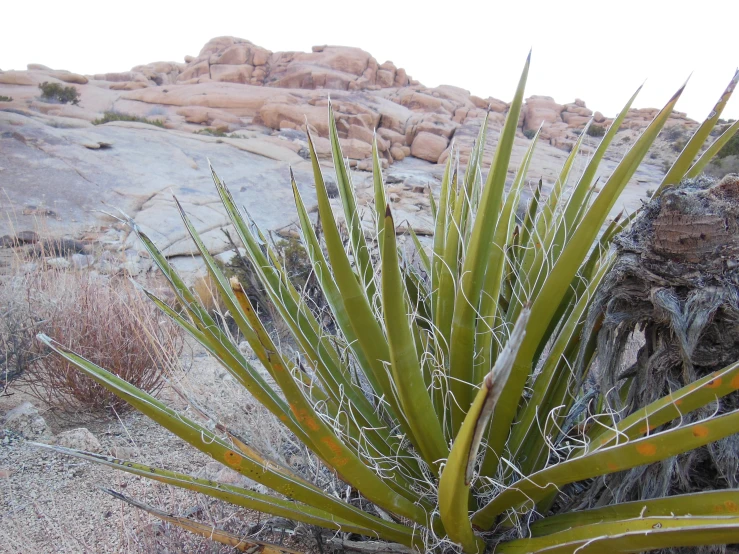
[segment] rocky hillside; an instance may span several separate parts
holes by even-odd
[[[327,114],[329,96],[333,104],[344,153],[354,171],[360,198],[370,198],[369,176],[371,144],[375,130],[398,219],[423,231],[430,227],[426,188],[435,186],[453,139],[464,163],[486,112],[490,111],[490,131],[485,158],[489,164],[508,105],[499,99],[478,97],[454,86],[425,87],[391,62],[381,63],[360,48],[317,46],[310,52],[272,52],[239,38],[220,37],[207,42],[197,57],[186,56],[184,62],[157,62],[134,67],[128,72],[82,75],[31,63],[25,71],[0,71],[0,161],[0,188],[4,189],[2,231],[33,228],[41,214],[52,233],[109,232],[114,221],[100,214],[101,209],[123,208],[162,243],[170,257],[188,254],[191,250],[178,221],[171,197],[173,191],[200,220],[214,250],[226,248],[219,228],[226,222],[208,182],[207,159],[211,160],[260,223],[270,230],[282,229],[293,220],[287,168],[292,166],[309,203],[313,196],[306,146],[306,125],[315,135],[320,158],[330,160]],[[569,149],[591,117],[595,125],[606,127],[612,121],[601,113],[591,111],[581,99],[562,105],[547,96],[532,96],[525,101],[512,165],[518,163],[533,131],[543,124],[542,137],[530,178],[553,182]],[[663,163],[676,155],[667,148],[658,148],[633,180],[625,204],[633,208],[661,176]],[[602,168],[607,173],[658,110],[632,110]],[[42,82],[76,87],[80,96],[78,105],[55,103],[40,98]],[[684,134],[697,124],[676,112],[665,130]],[[584,162],[597,140],[588,138],[582,157]]]

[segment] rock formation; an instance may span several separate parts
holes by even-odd
[[[217,253],[228,247],[220,228],[228,223],[209,182],[208,159],[229,183],[239,203],[248,206],[257,222],[267,230],[284,232],[294,220],[288,168],[292,168],[308,207],[315,203],[305,130],[310,129],[322,164],[332,158],[328,135],[328,101],[332,103],[344,155],[348,158],[360,205],[372,203],[371,170],[372,141],[376,137],[399,229],[413,227],[421,236],[432,227],[427,192],[437,186],[453,142],[459,150],[460,162],[465,165],[486,113],[490,127],[482,162],[489,165],[509,105],[500,100],[479,97],[455,86],[425,87],[391,62],[381,63],[360,48],[317,46],[310,52],[272,52],[242,39],[221,36],[208,42],[196,57],[186,56],[184,62],[157,62],[133,67],[130,71],[82,75],[30,63],[25,71],[0,71],[0,135],[0,187],[5,199],[0,206],[0,236],[10,232],[10,243],[18,239],[14,232],[35,229],[42,215],[46,233],[78,237],[102,234],[105,248],[118,252],[110,259],[88,260],[89,252],[78,253],[79,260],[61,259],[59,263],[94,266],[104,272],[137,264],[127,254],[136,255],[137,242],[101,211],[125,210],[182,268],[190,267],[193,245],[185,234],[172,198],[173,192],[197,221],[207,247]],[[510,170],[514,170],[530,143],[526,136],[544,123],[530,173],[531,179],[543,178],[545,190],[554,182],[569,148],[589,120],[606,127],[611,120],[587,107],[581,99],[561,106],[550,97],[532,96],[524,102]],[[631,110],[620,135],[601,166],[605,176],[657,110]],[[662,178],[661,159],[639,169],[623,201],[632,210],[647,190]],[[38,85],[45,82],[75,87],[81,97],[78,105],[43,102]],[[674,114],[667,125],[695,126],[681,114]],[[123,114],[128,120],[99,124],[104,114]],[[583,147],[583,161],[592,151],[593,141]]]
[[[314,46],[311,52],[272,52],[239,37],[217,37],[208,42],[196,57],[186,55],[184,63],[156,62],[133,67],[130,71],[83,76],[30,63],[26,71],[0,71],[0,93],[14,98],[12,104],[37,110],[47,114],[92,120],[110,109],[145,117],[155,115],[170,128],[193,131],[206,126],[220,133],[261,126],[274,130],[305,130],[306,126],[320,137],[328,137],[326,110],[330,94],[345,152],[353,167],[366,168],[374,133],[379,135],[378,145],[382,156],[389,165],[410,155],[435,163],[444,161],[451,141],[458,134],[475,136],[464,128],[478,128],[486,110],[491,112],[491,129],[501,126],[508,104],[493,98],[480,98],[463,89],[445,85],[434,88],[425,87],[390,61],[380,63],[368,53],[358,48],[334,46]],[[532,96],[525,101],[520,122],[522,132],[537,130],[543,123],[542,138],[558,148],[569,149],[580,131],[592,117],[597,124],[607,126],[611,121],[598,112],[593,113],[581,99],[562,105],[545,96]],[[36,87],[41,81],[56,81],[76,85],[82,96],[81,106],[51,105],[38,102]],[[657,110],[631,110],[624,128],[641,128],[650,121]],[[691,123],[678,113],[673,116],[673,123]],[[471,141],[461,141],[463,159]]]

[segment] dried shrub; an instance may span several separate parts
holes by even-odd
[[[147,392],[156,393],[164,383],[164,369],[173,357],[180,354],[183,344],[183,337],[176,325],[168,319],[126,279],[104,277],[91,272],[42,271],[25,278],[25,291],[28,319],[32,320],[36,331],[45,333],[63,345],[74,350],[100,366],[108,367],[115,374]],[[59,356],[45,353],[36,340],[32,350],[38,356],[20,378],[27,385],[30,393],[50,406],[68,415],[90,412],[120,412],[129,409],[128,405],[89,378],[83,375]],[[167,352],[170,357],[166,359],[161,352]]]
[[[196,276],[191,288],[192,292],[196,295],[207,311],[212,314],[221,311],[225,311],[226,309],[217,292],[216,284],[209,274]]]
[[[7,394],[11,384],[18,379],[35,360],[38,354],[34,348],[34,329],[33,322],[23,315],[23,311],[17,303],[11,303],[5,297],[0,307],[0,395]]]

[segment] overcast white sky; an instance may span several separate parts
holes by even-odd
[[[362,47],[382,63],[389,59],[427,86],[454,84],[483,97],[492,96],[509,102],[528,49],[534,47],[527,94],[545,94],[564,104],[578,97],[608,116],[614,116],[633,91],[646,79],[646,85],[636,103],[636,107],[661,107],[692,72],[688,88],[677,108],[695,119],[704,119],[739,65],[739,0],[695,0],[543,1],[533,0],[425,2],[396,0],[342,1],[314,1],[245,0],[226,2],[173,2],[126,0],[120,2],[39,0],[29,2],[5,0],[0,11],[0,69],[23,69],[30,62],[87,74],[130,69],[133,65],[162,60],[181,61],[186,54],[196,55],[207,40],[220,35],[239,36],[274,51],[295,50],[308,51],[315,44],[334,44]],[[732,98],[723,117],[739,119],[739,98]]]

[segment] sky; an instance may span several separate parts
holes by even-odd
[[[510,101],[529,49],[534,49],[526,95],[547,95],[564,104],[580,97],[591,108],[613,117],[641,83],[646,83],[634,107],[662,107],[689,76],[689,84],[676,109],[700,121],[711,111],[739,64],[738,30],[739,0],[622,0],[616,1],[550,0],[421,2],[374,0],[368,2],[251,0],[206,2],[139,0],[121,2],[37,0],[33,2],[6,1],[0,11],[0,69],[24,69],[29,62],[86,74],[129,70],[132,66],[155,61],[182,61],[185,55],[195,55],[210,38],[226,35],[244,38],[273,51],[308,51],[317,44],[356,46],[368,51],[381,63],[389,59],[427,87],[448,84],[462,87],[479,96]],[[723,118],[739,118],[739,93],[726,107]]]

